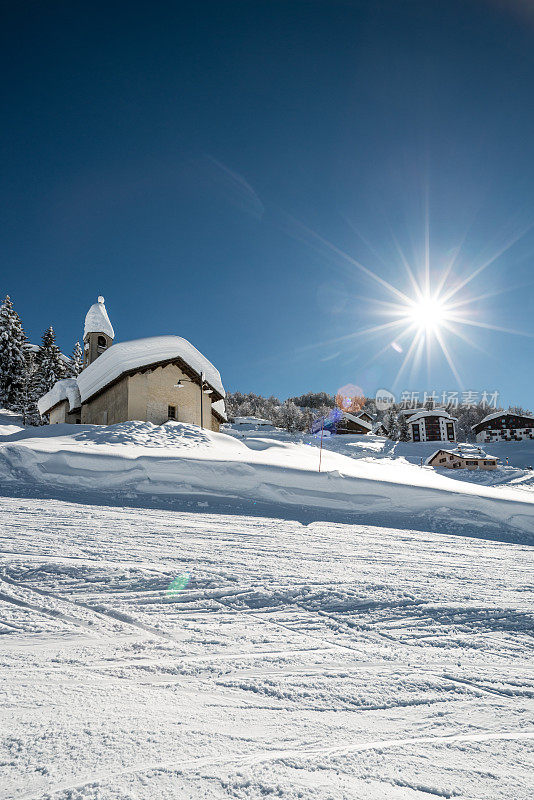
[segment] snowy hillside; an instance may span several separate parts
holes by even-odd
[[[245,436],[218,434],[177,423],[158,426],[137,421],[109,427],[64,425],[24,429],[15,414],[0,414],[0,797],[4,800],[252,800],[262,797],[322,800],[427,800],[429,796],[473,800],[527,800],[531,795],[534,694],[532,601],[534,508],[531,472],[514,466],[491,474],[493,485],[420,467],[408,451],[373,437],[345,437],[326,441],[319,475],[317,439],[247,431]]]
[[[351,435],[323,436],[323,448],[355,458],[400,458],[418,466],[422,457],[424,462],[439,447],[450,447],[446,443],[426,442],[404,442],[392,441],[384,437],[371,434]],[[505,466],[508,457],[509,465],[527,470],[534,465],[534,439],[517,442],[498,442],[485,445],[471,445],[475,447],[481,447],[489,454],[499,458],[501,466]],[[221,431],[238,438],[247,439],[262,437],[282,441],[290,441],[308,443],[318,446],[320,442],[320,434],[312,436],[301,433],[290,434],[278,428],[268,431],[259,428],[247,430],[240,426],[227,424],[222,426]],[[463,469],[457,474],[460,479],[471,479]],[[505,473],[499,472],[495,476],[498,483]]]
[[[403,452],[414,445],[394,445],[376,437],[336,437],[325,441],[320,474],[318,438],[216,433],[173,421],[161,426],[134,421],[108,427],[60,425],[18,430],[0,438],[0,483],[7,487],[38,486],[65,492],[90,493],[107,498],[145,502],[147,497],[173,498],[184,509],[193,497],[210,503],[213,510],[239,508],[248,511],[283,514],[286,508],[309,519],[310,514],[328,513],[330,519],[370,521],[374,523],[471,534],[491,531],[496,538],[526,541],[534,537],[534,473],[527,470],[500,470],[490,478],[462,471],[464,480],[455,473],[419,467],[421,449],[409,460]]]

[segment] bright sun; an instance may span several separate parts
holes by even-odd
[[[439,330],[441,323],[445,320],[446,314],[446,309],[444,303],[438,299],[426,296],[428,297],[422,297],[410,304],[407,310],[407,317],[422,331],[430,332]]]

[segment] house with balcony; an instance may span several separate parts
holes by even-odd
[[[457,437],[456,430],[456,425],[457,419],[449,414],[445,409],[436,408],[431,410],[423,409],[409,409],[401,412],[405,416],[408,426],[409,435],[412,442],[424,442],[433,441],[456,442]]]
[[[426,461],[426,465],[437,468],[456,469],[466,469],[473,470],[477,469],[490,470],[495,470],[497,467],[498,460],[495,456],[490,456],[479,448],[471,448],[464,446],[459,446],[454,449],[437,449]]]
[[[478,423],[471,427],[477,442],[486,443],[501,441],[513,442],[529,439],[534,439],[534,417],[524,414],[519,414],[513,411],[509,410],[496,412],[488,415]]]

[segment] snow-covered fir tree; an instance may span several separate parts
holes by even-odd
[[[476,438],[472,430],[472,426],[480,422],[485,416],[494,410],[485,408],[479,405],[473,406],[460,404],[455,408],[447,408],[450,414],[457,419],[456,428],[458,441],[474,442]]]
[[[237,417],[254,416],[269,420],[274,426],[287,428],[288,423],[294,430],[308,431],[312,422],[316,419],[328,415],[334,405],[334,398],[325,392],[315,393],[310,392],[299,397],[288,399],[296,407],[289,412],[284,409],[284,404],[275,396],[265,397],[251,393],[234,392],[236,393],[227,393],[225,401],[228,418],[232,420]],[[298,421],[297,428],[292,427]]]
[[[10,297],[6,296],[5,300],[0,309],[0,405],[6,408],[15,409],[19,401],[24,381],[25,365],[25,358],[27,341],[20,318],[14,309]]]
[[[55,341],[55,333],[53,327],[51,326],[43,333],[42,342],[35,358],[35,370],[32,382],[32,396],[36,401],[50,390],[56,381],[67,377],[67,370],[60,351]]]
[[[408,442],[411,440],[410,435],[408,423],[406,419],[405,415],[401,414],[398,418],[398,440],[402,442]]]
[[[317,393],[309,392],[300,396],[290,398],[299,408],[314,409],[320,410],[326,407],[330,409],[334,407],[335,403],[334,397],[333,397],[325,392],[319,392]]]
[[[395,410],[391,407],[384,416],[383,421],[384,426],[387,432],[388,438],[394,440],[398,440],[399,436],[399,423],[397,414]]]
[[[37,401],[39,397],[35,383],[35,379],[37,367],[35,354],[28,348],[25,354],[25,364],[23,377],[22,388],[15,409],[22,417],[23,424],[36,426],[43,424],[37,408]]]
[[[287,400],[282,404],[280,411],[280,426],[284,428],[289,432],[293,432],[302,429],[302,411],[293,401]]]
[[[70,372],[73,377],[77,377],[80,373],[83,367],[83,351],[79,341],[77,341],[74,347],[72,352],[71,359]]]

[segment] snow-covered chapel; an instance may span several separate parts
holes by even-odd
[[[49,424],[72,423],[107,425],[133,420],[147,421],[159,424],[172,420],[195,424],[218,432],[220,423],[226,421],[224,406],[225,393],[219,371],[190,342],[176,335],[150,337],[114,344],[115,334],[102,296],[87,311],[84,329],[84,351],[83,368],[78,377],[60,380],[37,403],[41,415],[49,415]]]

